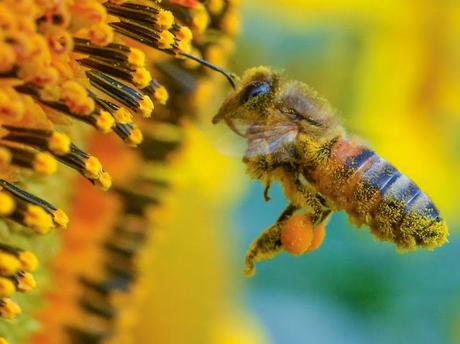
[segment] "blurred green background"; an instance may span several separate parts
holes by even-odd
[[[391,244],[375,241],[365,227],[359,230],[350,225],[345,214],[337,212],[329,223],[325,242],[320,250],[306,256],[294,257],[284,254],[269,262],[259,264],[256,276],[251,279],[242,279],[248,304],[273,343],[460,343],[460,273],[456,263],[460,261],[459,224],[457,216],[460,209],[460,128],[460,1],[454,1],[299,1],[259,1],[243,2],[242,29],[233,68],[238,73],[249,67],[262,64],[285,70],[286,77],[305,81],[331,101],[349,130],[362,137],[378,152],[417,182],[434,200],[449,223],[450,231],[449,244],[432,252],[420,250],[414,253],[398,254]],[[235,264],[242,267],[245,250],[264,228],[273,223],[287,203],[279,187],[272,189],[272,201],[263,202],[263,187],[258,183],[250,183],[249,190],[234,211],[234,230],[238,231],[240,252],[235,255]]]

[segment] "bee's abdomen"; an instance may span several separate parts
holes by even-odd
[[[366,223],[378,238],[395,242],[400,249],[412,249],[417,246],[432,248],[440,245],[447,241],[447,226],[441,218],[437,209],[429,197],[412,181],[407,177],[399,172],[396,168],[372,151],[352,141],[343,141],[342,146],[349,146],[348,150],[341,146],[342,157],[331,155],[332,163],[337,166],[332,173],[330,181],[336,184],[334,190],[330,195],[339,207],[347,211],[353,220],[358,224]]]

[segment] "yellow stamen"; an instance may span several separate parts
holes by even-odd
[[[96,182],[98,187],[99,187],[103,190],[106,191],[110,188],[112,184],[112,180],[110,174],[106,172],[103,172],[100,177]]]
[[[154,94],[154,100],[160,104],[164,105],[167,101],[169,97],[169,95],[167,89],[163,86],[161,85],[155,89]]]
[[[192,41],[193,37],[192,31],[186,26],[182,26],[176,31],[175,32],[175,36],[181,41],[185,41],[190,43]]]
[[[142,142],[143,138],[143,136],[141,130],[138,128],[134,128],[129,135],[127,144],[131,146],[136,146],[140,144]]]
[[[240,20],[238,12],[236,10],[232,10],[225,14],[224,18],[222,18],[220,25],[221,29],[226,33],[231,36],[233,36],[237,35],[240,28]]]
[[[31,273],[26,272],[22,272],[21,274],[17,276],[17,283],[16,287],[18,291],[29,291],[35,288],[36,286],[36,281]]]
[[[148,86],[152,79],[150,73],[147,69],[146,69],[142,67],[136,69],[133,75],[133,81],[139,88],[143,88],[147,86]]]
[[[9,298],[2,298],[4,299],[0,299],[0,317],[2,317],[6,319],[14,319],[15,317],[21,313],[21,308]]]
[[[111,128],[115,125],[115,121],[111,114],[107,111],[101,110],[99,115],[97,119],[96,126],[97,124],[98,129],[105,133],[109,133],[112,129]]]
[[[150,97],[145,95],[144,96],[139,102],[139,108],[144,117],[147,118],[151,117],[154,107],[154,105]]]
[[[192,50],[192,45],[187,41],[179,41],[177,45],[178,49],[181,51],[186,53],[190,53]]]
[[[83,86],[78,83],[74,81],[65,81],[61,86],[61,94],[62,98],[71,111],[75,113],[75,114],[86,115],[94,111],[95,105],[93,99],[89,97],[86,90]]]
[[[167,31],[164,31],[160,33],[158,41],[158,48],[163,49],[170,49],[174,43],[175,39],[174,40],[174,36],[171,32]]]
[[[197,30],[200,33],[204,32],[209,24],[209,16],[207,12],[204,8],[199,8],[194,12],[193,16],[192,23],[193,28]]]
[[[37,257],[32,252],[28,251],[23,251],[19,254],[18,258],[20,262],[21,266],[21,269],[30,272],[32,272],[36,270],[39,264]]]
[[[0,297],[8,297],[15,293],[15,289],[16,291],[14,283],[9,279],[8,278],[0,277]]]
[[[0,148],[0,164],[9,164],[11,160],[12,156],[10,151],[5,148],[1,147]]]
[[[225,4],[223,0],[208,0],[206,4],[207,7],[210,13],[217,15],[221,13],[223,9]]]
[[[128,123],[132,122],[133,118],[132,114],[126,109],[123,107],[119,107],[113,114],[113,115],[117,123],[125,124]]]
[[[10,254],[2,252],[0,252],[0,274],[7,276],[10,276],[15,274],[20,268],[20,261],[14,256]]]
[[[136,48],[130,48],[130,52],[128,56],[128,62],[138,67],[141,67],[145,65],[145,53],[140,50]]]
[[[25,213],[24,220],[24,224],[40,234],[46,234],[53,226],[53,222],[51,216],[42,208],[36,205],[28,205]]]
[[[106,21],[107,17],[107,13],[104,7],[99,2],[84,0],[81,0],[73,2],[73,7],[72,11],[78,15],[83,17],[87,19],[92,22],[101,22]]]
[[[24,103],[19,96],[15,91],[5,90],[0,90],[0,114],[4,120],[5,119],[19,120],[24,116],[25,108]]]
[[[103,46],[107,45],[113,41],[114,35],[113,29],[108,24],[104,23],[99,23],[92,26],[91,26],[88,32],[88,37],[91,41],[93,43],[97,45]]]
[[[32,80],[37,84],[41,85],[52,84],[56,83],[59,79],[59,73],[55,68],[48,66],[46,66],[38,65],[36,70],[33,71],[35,72],[32,76]]]
[[[61,87],[58,85],[53,85],[46,85],[42,88],[39,90],[40,98],[41,99],[47,101],[58,101],[61,97]]]
[[[46,152],[40,152],[38,153],[37,153],[33,162],[33,169],[38,173],[45,175],[50,175],[55,173],[57,169],[57,163],[55,158],[50,154]]]
[[[5,338],[1,337],[0,338],[0,344],[9,344]]]
[[[14,198],[10,195],[4,192],[0,192],[0,215],[3,216],[7,216],[11,214],[14,211],[15,207],[15,203]]]
[[[102,171],[102,166],[100,162],[96,157],[92,156],[91,156],[86,160],[85,165],[85,176],[91,179],[98,179]]]
[[[210,45],[207,50],[206,48],[205,55],[205,59],[209,62],[216,65],[222,65],[225,63],[225,59],[224,48],[218,45]]]
[[[69,153],[70,149],[71,142],[70,138],[66,135],[62,133],[58,132],[53,132],[48,142],[48,147],[54,154],[59,155],[63,155]]]
[[[174,17],[172,13],[170,11],[166,10],[161,10],[160,8],[160,11],[157,17],[157,24],[163,29],[167,30],[172,27],[172,26],[174,23]]]
[[[56,224],[61,228],[66,229],[68,225],[69,221],[69,219],[67,215],[63,210],[59,209],[58,209],[53,212],[53,219]]]
[[[10,71],[13,67],[16,61],[16,56],[14,50],[10,44],[5,44],[7,43],[0,42],[0,50],[2,53],[0,56],[0,72],[5,72]]]

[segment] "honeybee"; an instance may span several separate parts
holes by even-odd
[[[393,242],[400,250],[412,250],[418,247],[432,249],[447,242],[448,231],[446,223],[429,197],[412,181],[356,138],[347,134],[330,105],[313,90],[302,82],[282,80],[280,73],[263,66],[250,69],[245,73],[237,88],[229,95],[214,118],[213,123],[223,121],[237,134],[247,140],[247,148],[243,160],[251,177],[260,180],[265,186],[265,199],[269,200],[268,191],[272,181],[280,181],[289,204],[275,223],[263,232],[252,244],[246,256],[246,274],[254,274],[256,262],[271,258],[283,250],[282,230],[292,216],[297,216],[301,212],[307,215],[314,229],[325,224],[332,212],[342,210],[348,213],[350,222],[358,226],[367,225],[378,239]]]

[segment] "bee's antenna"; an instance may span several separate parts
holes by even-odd
[[[221,67],[216,66],[205,60],[200,58],[184,52],[180,52],[180,56],[181,55],[197,62],[206,67],[210,68],[210,69],[215,71],[224,75],[229,82],[233,89],[236,89],[236,85],[235,80],[237,78],[235,74],[231,73],[229,73],[221,68]]]

